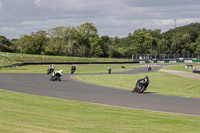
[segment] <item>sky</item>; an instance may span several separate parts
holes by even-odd
[[[107,35],[111,37],[124,37],[128,36],[128,33],[132,33],[136,30],[142,28],[150,29],[152,30],[159,29],[163,32],[167,31],[175,27],[175,21],[177,27],[185,25],[192,23],[200,22],[200,0],[0,0],[0,34],[10,39],[14,38],[18,38],[22,35],[26,34],[28,35],[39,30],[43,30],[47,31],[58,26],[71,27],[73,26],[76,27],[86,22],[92,22],[97,27],[99,35],[102,36]]]

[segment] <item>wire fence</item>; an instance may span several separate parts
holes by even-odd
[[[132,56],[132,60],[151,60],[155,61],[153,60],[157,61],[162,60],[167,60],[171,61],[175,60],[173,61],[178,60],[198,60],[200,59],[200,55],[198,54],[133,54]]]

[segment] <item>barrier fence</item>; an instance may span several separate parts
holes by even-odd
[[[177,62],[200,62],[200,54],[135,54],[137,55],[133,54],[132,57],[132,61],[152,61],[152,63],[158,63],[159,61],[163,62],[164,60],[164,63]]]
[[[143,63],[199,63],[200,61],[200,60],[177,60],[171,61],[167,60],[159,61],[145,60],[146,61],[142,60],[138,62]]]

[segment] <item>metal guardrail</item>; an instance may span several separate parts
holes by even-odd
[[[36,62],[32,63],[34,62],[30,63],[20,63],[8,65],[2,66],[0,66],[0,68],[6,68],[15,66],[19,66],[32,65],[41,65],[56,64],[70,64],[68,65],[75,64],[135,64],[140,62],[138,61],[132,61],[128,62]]]

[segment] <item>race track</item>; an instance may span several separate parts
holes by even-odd
[[[5,90],[24,93],[44,96],[51,97],[66,99],[80,101],[117,106],[131,108],[147,110],[166,112],[182,114],[200,116],[200,99],[196,98],[186,98],[182,97],[170,96],[159,95],[151,93],[142,93],[144,94],[131,93],[131,91],[112,88],[94,85],[77,81],[70,78],[70,74],[65,74],[61,82],[55,82],[49,81],[49,75],[43,74],[14,74],[0,73],[0,89]],[[136,73],[147,72],[146,68],[139,68],[130,71],[122,72],[117,72],[123,74],[132,74]],[[161,68],[153,68],[154,72]]]

